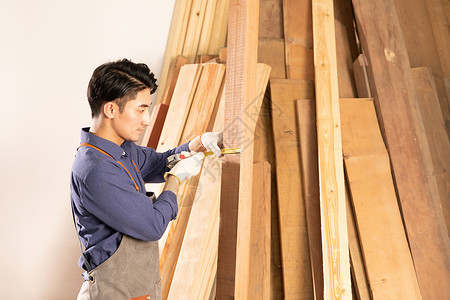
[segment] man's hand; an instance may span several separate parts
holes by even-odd
[[[223,132],[206,132],[192,140],[189,145],[189,150],[197,152],[208,151],[212,151],[215,155],[220,156],[221,152],[220,148],[223,147]]]
[[[170,171],[165,174],[166,179],[168,175],[172,175],[176,177],[180,183],[185,179],[197,175],[200,171],[202,164],[202,162],[205,156],[203,152],[199,152],[192,156],[179,161]]]

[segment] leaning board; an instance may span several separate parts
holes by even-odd
[[[307,226],[304,201],[302,191],[302,186],[299,156],[299,146],[295,110],[295,99],[313,99],[314,95],[313,81],[281,79],[271,79],[270,83],[272,102],[273,129],[275,144],[276,167],[277,179],[281,248],[284,291],[286,299],[312,299],[312,284],[311,267],[309,254]]]

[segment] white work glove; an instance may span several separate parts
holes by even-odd
[[[203,152],[199,152],[190,157],[180,160],[170,171],[165,174],[165,180],[169,174],[175,176],[178,180],[180,184],[185,179],[197,175],[200,171],[205,154]]]
[[[220,156],[221,155],[221,151],[220,149],[223,145],[223,132],[206,132],[201,135],[200,138],[203,147],[210,151],[212,151],[216,156]]]

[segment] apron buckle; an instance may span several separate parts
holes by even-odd
[[[85,281],[91,281],[89,282],[94,283],[95,281],[95,280],[94,276],[93,276],[86,271],[81,275]]]

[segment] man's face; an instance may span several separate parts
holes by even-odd
[[[149,89],[145,89],[139,92],[134,100],[129,100],[125,105],[122,112],[118,111],[114,116],[112,123],[113,129],[115,133],[120,139],[127,140],[135,142],[138,141],[140,136],[144,132],[145,127],[149,125],[150,117],[148,112],[151,102],[150,91]]]

